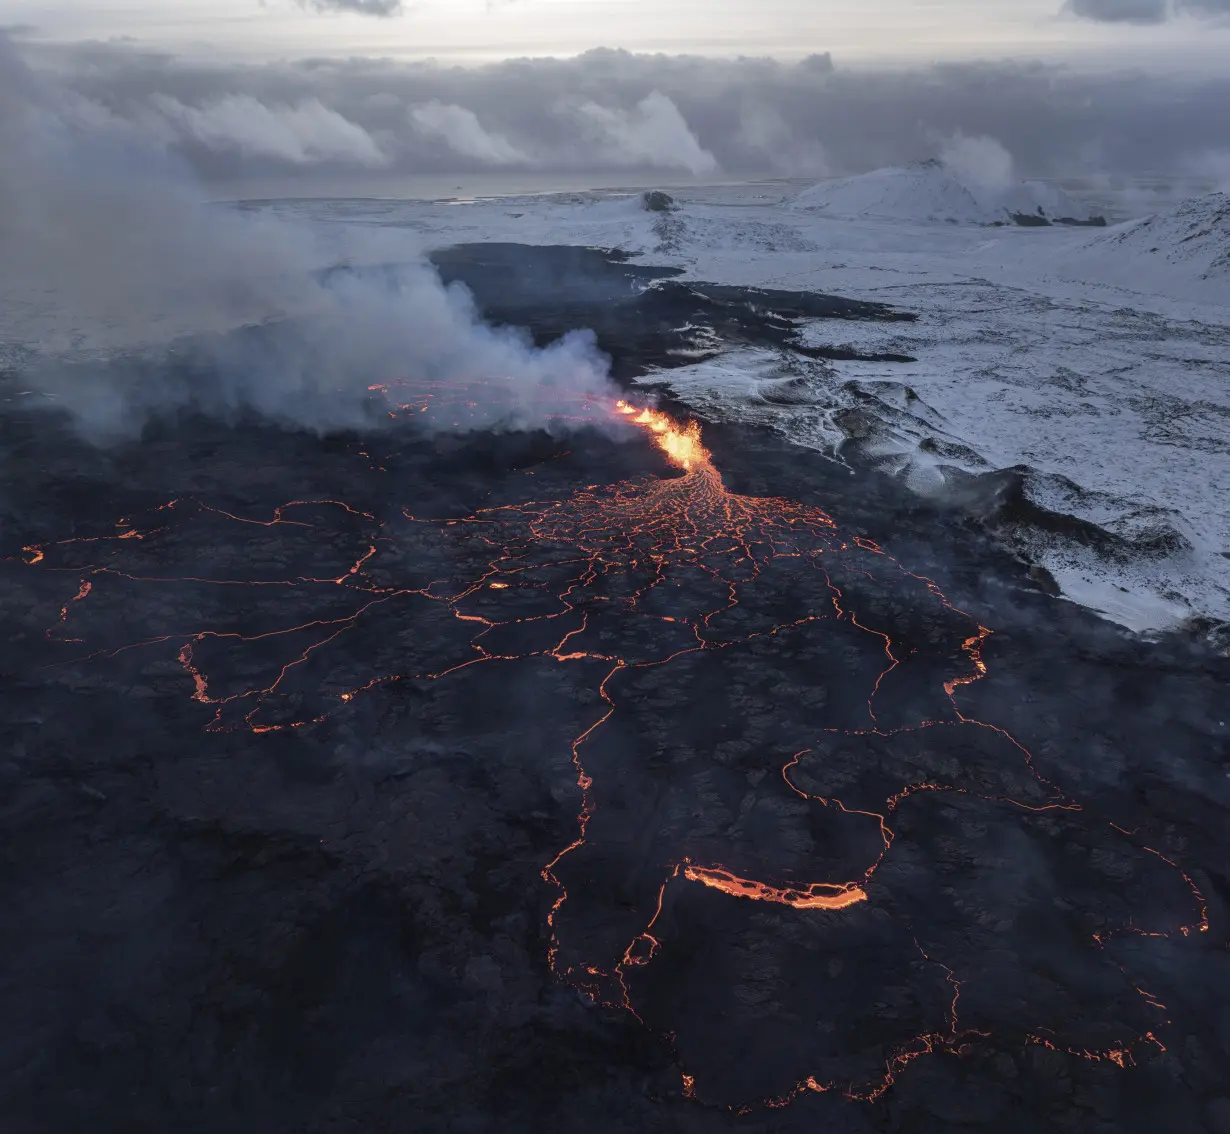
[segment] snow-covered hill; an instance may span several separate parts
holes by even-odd
[[[1151,216],[1093,241],[1090,245],[1119,249],[1125,257],[1160,258],[1171,264],[1183,266],[1203,278],[1230,277],[1230,193],[1218,192],[1184,202],[1173,210]]]
[[[1129,290],[1159,293],[1211,303],[1230,303],[1230,193],[1214,193],[1187,201],[1173,209],[1121,225],[1096,237],[1058,258],[1057,264],[1067,276],[1110,282]]]
[[[910,223],[944,223],[977,225],[1077,223],[1095,223],[1088,211],[1057,186],[1031,181],[1002,185],[985,185],[961,176],[957,171],[937,159],[904,166],[881,169],[865,174],[822,182],[799,195],[793,202],[793,209],[837,217],[879,219]]]

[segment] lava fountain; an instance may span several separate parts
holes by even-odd
[[[639,410],[625,401],[621,400],[616,403],[616,411],[635,425],[642,427],[653,437],[655,443],[673,463],[687,472],[692,472],[700,468],[712,468],[711,455],[702,445],[700,424],[694,419],[681,426],[667,414],[646,407]]]

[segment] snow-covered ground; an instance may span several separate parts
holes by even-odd
[[[855,176],[824,181],[800,193],[790,204],[793,209],[850,219],[872,219],[905,222],[939,222],[982,225],[1061,223],[1076,224],[1092,222],[1094,215],[1060,187],[1045,182],[965,176],[936,159],[898,167],[892,167]]]
[[[1066,596],[1134,629],[1151,630],[1199,619],[1230,623],[1230,196],[1205,196],[1166,214],[1106,228],[988,226],[1004,202],[1029,201],[1057,220],[1073,201],[1047,186],[1012,186],[988,214],[985,196],[961,216],[935,195],[953,194],[933,168],[835,182],[808,190],[780,183],[681,190],[671,212],[647,211],[638,192],[595,192],[451,202],[347,200],[271,202],[261,208],[318,226],[382,230],[391,249],[413,238],[428,248],[476,240],[614,247],[684,271],[686,279],[773,288],[817,290],[893,304],[919,315],[917,323],[818,322],[805,330],[816,343],[913,357],[916,362],[820,362],[793,352],[738,351],[661,376],[702,415],[767,423],[801,444],[840,458],[851,444],[924,494],[968,494],[972,475],[1015,469],[1009,478],[1027,502],[1076,525],[1023,525],[1008,534],[1009,542],[1051,573]],[[907,191],[911,177],[933,195],[912,208]]]

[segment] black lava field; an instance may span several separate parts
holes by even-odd
[[[629,379],[695,358],[688,341],[792,346],[799,319],[904,319],[909,313],[827,297],[688,285],[596,252],[487,246],[439,254],[441,274],[468,282],[489,318],[526,325],[541,343],[573,327],[594,327],[623,396],[561,399],[544,431],[469,429],[468,413],[505,395],[498,379],[444,387],[397,375],[371,394],[387,425],[324,435],[185,412],[152,420],[138,441],[96,449],[0,375],[4,468],[0,578],[1,1111],[6,1134],[497,1132],[939,1131],[1230,1132],[1230,661],[1192,638],[1145,642],[1047,593],[965,513],[920,501],[891,479],[798,449],[766,432],[690,419],[685,406],[648,399]]]

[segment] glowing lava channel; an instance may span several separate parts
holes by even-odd
[[[699,883],[733,897],[778,903],[800,909],[842,910],[867,901],[867,894],[860,886],[817,883],[802,889],[775,887],[739,878],[725,869],[707,869],[686,865],[682,874],[687,880]]]

